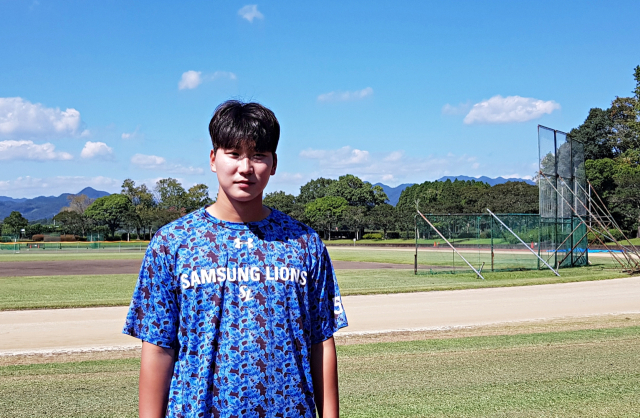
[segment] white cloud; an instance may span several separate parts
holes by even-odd
[[[202,83],[201,72],[197,71],[190,70],[183,73],[181,79],[178,84],[179,90],[188,89],[193,89]]]
[[[503,97],[498,95],[474,105],[471,110],[464,119],[464,124],[485,123],[501,123],[524,122],[541,117],[542,115],[551,113],[555,110],[560,109],[560,105],[554,101],[545,101],[537,99],[514,96]]]
[[[514,173],[510,174],[501,175],[498,177],[502,177],[506,179],[513,178],[517,178],[521,179],[532,180],[533,178],[533,176],[529,175],[521,175],[518,173]]]
[[[59,176],[47,178],[41,178],[26,176],[11,180],[0,180],[0,194],[14,197],[16,198],[21,197],[31,198],[44,195],[50,196],[52,195],[56,196],[65,193],[76,193],[87,187],[91,187],[112,193],[119,191],[122,181],[102,176],[93,177],[77,176]]]
[[[23,160],[40,161],[63,160],[69,160],[73,158],[73,156],[66,152],[61,152],[55,151],[55,147],[52,143],[36,144],[32,141],[28,140],[6,140],[4,141],[0,141],[0,160]]]
[[[374,153],[364,150],[358,150],[347,146],[333,150],[322,150],[308,149],[300,152],[300,157],[315,161],[317,167],[311,178],[316,178],[321,176],[334,178],[348,173],[356,175],[365,180],[373,183],[380,182],[394,183],[409,182],[422,182],[428,179],[433,180],[448,175],[480,175],[477,170],[482,167],[475,156],[449,154],[445,156],[437,156],[431,155],[422,157],[414,156],[407,156],[404,151]]]
[[[392,152],[384,158],[384,161],[391,162],[398,161],[403,157],[404,153],[403,151],[395,151],[393,152]]]
[[[131,163],[139,168],[147,170],[156,170],[174,174],[183,174],[187,175],[200,174],[204,174],[204,169],[190,166],[189,167],[175,163],[170,163],[163,157],[153,155],[135,154],[131,159]]]
[[[367,163],[369,159],[369,152],[357,149],[354,149],[349,146],[345,146],[336,150],[319,150],[309,149],[301,151],[299,155],[303,158],[318,160],[319,164],[324,167],[329,167],[333,169],[347,168],[355,165],[359,165]]]
[[[123,132],[121,136],[122,139],[125,140],[135,139],[139,137],[139,130],[140,126],[137,126],[135,130],[132,132]]]
[[[373,89],[370,87],[363,88],[365,89],[354,91],[333,91],[328,93],[320,94],[317,99],[318,101],[323,102],[336,102],[351,101],[360,100],[364,99],[373,95]]]
[[[179,90],[190,89],[194,89],[204,82],[209,81],[221,80],[223,79],[233,81],[237,80],[237,76],[235,73],[226,71],[217,71],[208,74],[204,74],[200,71],[187,71],[181,75],[182,77],[178,84]]]
[[[94,142],[88,141],[85,145],[81,152],[80,156],[85,159],[92,159],[100,156],[104,160],[113,160],[113,149],[105,143],[101,142]]]
[[[70,107],[63,111],[59,108],[48,108],[39,103],[33,103],[19,97],[10,97],[8,98],[0,98],[0,136],[15,139],[35,138],[49,139],[66,137],[87,136],[90,132],[81,130],[82,123],[79,111]]]
[[[221,71],[217,71],[207,76],[206,77],[211,80],[223,79],[236,80],[237,80],[237,76],[233,72]]]
[[[468,112],[471,108],[472,106],[470,101],[469,101],[465,103],[461,103],[455,106],[448,104],[448,103],[444,105],[442,109],[442,113],[448,115],[455,115],[464,114]]]
[[[238,15],[245,19],[251,23],[252,23],[254,19],[263,19],[264,15],[257,9],[257,5],[246,5],[238,11]]]

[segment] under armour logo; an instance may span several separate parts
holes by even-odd
[[[234,244],[235,248],[239,249],[244,244],[246,244],[249,250],[250,249],[254,247],[253,242],[253,238],[248,238],[248,240],[246,241],[242,241],[238,238],[234,239]]]

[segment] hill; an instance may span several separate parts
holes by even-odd
[[[61,209],[69,204],[68,196],[83,194],[92,199],[108,195],[111,193],[96,190],[90,187],[87,187],[77,193],[64,193],[58,196],[40,196],[32,199],[20,198],[13,198],[4,196],[0,196],[0,220],[5,218],[13,211],[18,211],[26,218],[31,221],[42,219],[51,218],[57,214]]]
[[[458,176],[446,176],[442,177],[437,181],[444,181],[449,180],[453,181],[457,179],[457,180],[461,180],[466,181],[472,180],[484,182],[490,185],[490,186],[494,186],[498,184],[502,184],[510,181],[517,182],[524,182],[531,185],[536,185],[536,183],[531,180],[519,178],[502,178],[504,177],[491,178],[484,176],[478,177],[478,178],[460,175]]]
[[[531,185],[535,185],[536,183],[530,180],[518,178],[502,178],[504,177],[491,178],[484,176],[477,178],[459,175],[461,176],[445,176],[438,179],[436,181],[459,180],[467,181],[472,180],[484,182],[492,186],[505,183],[510,181],[519,182],[524,182]],[[401,194],[404,189],[414,184],[412,183],[402,184],[395,187],[388,186],[382,183],[377,183],[373,185],[381,186],[389,198],[389,203],[394,206],[398,203]]]

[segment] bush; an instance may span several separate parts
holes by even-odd
[[[482,231],[479,235],[479,238],[484,239],[491,238],[491,231],[488,230],[484,230],[486,231]]]
[[[381,233],[367,233],[363,235],[362,239],[380,240],[383,238]]]
[[[44,240],[44,235],[42,234],[36,234],[32,236],[32,241],[37,242],[45,241]]]
[[[387,232],[387,239],[399,239],[400,237],[400,232],[395,232],[395,231],[393,232]]]
[[[61,235],[60,237],[60,241],[63,242],[75,242],[76,240],[76,239],[75,235]]]
[[[601,244],[600,239],[605,243],[612,242],[610,238],[605,235],[599,234],[596,235],[592,232],[588,232],[587,237],[589,243],[599,245]],[[619,241],[624,239],[623,234],[619,231],[615,229],[609,229],[609,234]],[[600,240],[597,238],[599,236]]]

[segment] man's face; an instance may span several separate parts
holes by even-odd
[[[277,161],[274,152],[258,152],[252,149],[227,149],[219,148],[215,151],[211,150],[210,159],[211,170],[217,174],[219,185],[229,199],[244,202],[250,201],[260,196],[267,184],[271,175],[275,174]]]

